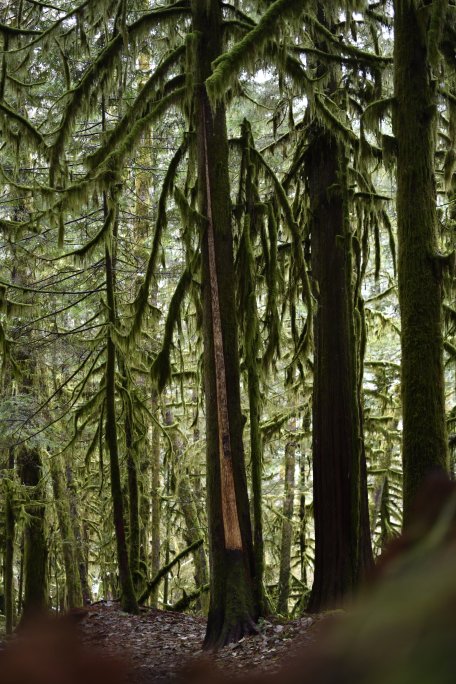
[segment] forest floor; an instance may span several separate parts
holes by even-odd
[[[89,607],[86,617],[81,621],[79,628],[85,643],[102,651],[104,655],[128,659],[132,671],[131,684],[148,684],[152,682],[171,682],[182,668],[203,656],[201,649],[206,623],[204,618],[181,613],[144,609],[139,615],[134,616],[121,612],[116,605],[100,603]],[[285,661],[289,662],[294,653],[300,653],[315,641],[315,627],[320,618],[307,616],[291,621],[266,620],[261,623],[259,635],[247,638],[223,648],[216,654],[210,656],[204,655],[205,659],[209,658],[225,675],[235,676],[253,671],[257,673],[278,671]]]

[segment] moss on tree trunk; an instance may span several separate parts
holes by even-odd
[[[4,580],[5,614],[5,629],[7,636],[13,633],[15,614],[14,605],[14,545],[16,524],[12,483],[8,481],[4,483],[5,499],[5,538],[4,561]],[[14,452],[12,448],[9,450],[8,467],[10,477],[14,476]]]
[[[254,559],[242,437],[243,424],[240,405],[239,366],[235,304],[233,251],[228,166],[228,148],[224,105],[219,104],[213,112],[208,103],[204,82],[211,72],[211,62],[222,52],[222,14],[219,0],[204,2],[193,0],[191,5],[194,31],[197,37],[194,97],[197,146],[200,212],[207,217],[202,236],[202,278],[203,300],[204,367],[207,443],[207,481],[210,557],[210,607],[204,648],[217,648],[255,631],[257,612],[254,597]]]
[[[88,545],[79,514],[77,490],[71,465],[66,462],[65,471],[66,485],[69,501],[69,508],[75,543],[75,553],[82,591],[83,603],[90,603],[92,599],[92,593],[89,585],[88,568]]]
[[[357,347],[354,317],[354,295],[352,282],[351,237],[345,211],[345,175],[343,171],[346,162],[341,145],[329,132],[315,123],[312,130],[306,162],[306,172],[310,197],[312,272],[317,303],[314,325],[313,451],[315,539],[315,575],[309,606],[312,611],[338,606],[357,586],[363,574],[372,561],[368,515],[366,474],[360,413]]]
[[[152,427],[151,446],[151,467],[152,471],[151,476],[151,534],[152,538],[151,547],[151,574],[153,578],[160,569],[160,550],[161,546],[160,527],[161,510],[160,491],[160,428],[155,421]],[[158,598],[158,588],[152,592],[151,599],[151,605],[156,607]],[[153,394],[152,405],[152,410],[155,415],[158,405],[157,396]]]
[[[401,380],[403,423],[404,523],[408,523],[413,500],[426,475],[435,468],[448,469],[448,456],[445,421],[442,324],[442,281],[437,254],[436,211],[436,195],[434,171],[436,101],[436,85],[429,60],[429,28],[418,16],[424,12],[415,3],[405,0],[395,0],[395,35],[394,62],[395,102],[393,124],[397,145],[397,199],[399,300],[401,315],[401,343],[402,353]]]
[[[285,448],[285,466],[284,489],[284,495],[282,511],[281,547],[280,554],[279,587],[279,591],[277,607],[277,612],[284,615],[288,614],[288,604],[290,584],[291,566],[291,552],[293,531],[292,522],[294,502],[295,475],[296,455],[296,444],[292,435]],[[292,419],[290,427],[292,431],[296,430],[296,420]]]
[[[66,486],[62,463],[59,455],[53,455],[50,460],[51,464],[51,474],[54,496],[54,501],[58,517],[62,546],[62,553],[64,562],[66,585],[66,604],[68,608],[73,608],[81,606],[83,602],[81,583],[79,572],[75,543],[74,530],[72,525],[70,509],[69,494]]]
[[[18,457],[18,464],[20,469],[22,482],[26,489],[27,502],[26,507],[27,517],[24,532],[24,558],[23,562],[24,582],[24,594],[22,608],[21,624],[38,613],[45,611],[48,606],[47,577],[47,563],[48,551],[45,530],[45,490],[42,478],[42,467],[40,455],[37,449],[30,450],[23,448]]]
[[[115,533],[120,586],[121,590],[121,605],[123,610],[130,613],[138,613],[138,608],[132,578],[129,560],[125,529],[124,508],[119,459],[115,402],[116,390],[115,385],[116,363],[116,350],[111,331],[108,329],[106,370],[105,374],[106,394],[106,440],[109,452],[111,491],[113,510],[113,518]],[[107,246],[105,255],[106,265],[106,285],[110,327],[114,327],[116,318],[112,258],[109,246]]]

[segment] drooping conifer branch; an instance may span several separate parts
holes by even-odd
[[[307,12],[304,16],[304,20],[312,25],[315,31],[320,37],[320,39],[325,41],[329,50],[330,46],[336,53],[350,55],[359,58],[361,63],[369,62],[373,65],[391,65],[393,61],[392,57],[379,55],[365,51],[349,43],[340,40],[332,31],[319,21],[315,15]]]
[[[92,169],[96,166],[107,156],[109,150],[112,150],[118,146],[136,122],[146,116],[150,107],[156,106],[162,95],[170,94],[184,80],[182,76],[174,79],[163,87],[163,93],[160,92],[160,86],[170,70],[174,67],[185,53],[185,44],[175,50],[163,60],[141,89],[130,108],[113,130],[109,132],[108,140],[93,154],[89,158],[89,164]]]
[[[8,124],[11,120],[18,126],[22,132],[32,144],[36,145],[37,149],[47,157],[48,147],[42,135],[28,119],[28,118],[16,111],[4,101],[0,101],[0,109],[1,115],[4,125],[4,134],[8,135]]]
[[[276,27],[278,22],[302,11],[305,4],[304,0],[276,0],[266,11],[258,23],[241,41],[236,44],[227,52],[219,56],[213,64],[213,72],[206,82],[207,91],[210,98],[213,103],[224,97],[229,87],[237,77],[241,68],[252,64],[253,61],[258,59],[266,43],[274,38]]]
[[[114,150],[109,142],[94,155],[94,161],[102,159],[94,170],[95,174],[103,169],[108,169],[115,173],[119,170],[126,155],[134,150],[145,130],[161,116],[171,107],[180,104],[183,100],[186,94],[186,86],[180,86],[170,92],[151,106],[150,111],[136,121],[129,130],[122,126],[124,135],[122,139],[116,140],[116,134],[114,131],[113,136],[115,143]],[[179,76],[175,78],[176,83],[181,84],[185,77]],[[88,159],[89,163],[91,163],[91,158]],[[174,81],[172,86],[176,85]]]
[[[283,187],[273,170],[258,151],[253,149],[252,152],[257,158],[268,176],[272,181],[276,193],[276,197],[279,204],[285,217],[286,223],[292,237],[293,243],[294,255],[296,262],[296,269],[302,284],[302,296],[307,308],[307,320],[303,336],[301,338],[298,349],[296,351],[296,356],[305,352],[308,348],[311,337],[311,320],[313,308],[313,300],[302,245],[303,237],[300,233],[287,197]]]
[[[67,140],[71,133],[78,114],[85,113],[98,104],[98,91],[103,89],[112,77],[119,59],[125,48],[125,35],[130,41],[138,39],[158,22],[177,17],[184,16],[186,4],[179,1],[165,8],[158,8],[143,16],[127,28],[124,33],[118,33],[112,38],[88,67],[79,83],[68,93],[64,97],[70,97],[67,105],[55,140],[52,147],[51,170],[51,178],[55,172],[59,163]]]
[[[158,206],[158,210],[152,247],[143,283],[141,284],[133,305],[134,309],[134,317],[132,325],[128,333],[127,338],[128,342],[132,343],[140,331],[142,322],[147,306],[150,289],[156,270],[163,232],[167,225],[166,208],[168,198],[172,191],[178,168],[185,154],[188,147],[188,139],[186,138],[174,155],[170,163],[163,182]]]
[[[158,391],[162,392],[165,386],[169,381],[171,377],[171,366],[170,357],[174,330],[179,319],[183,301],[190,288],[193,277],[194,265],[192,264],[183,273],[171,298],[165,324],[165,328],[162,347],[154,361],[151,368],[151,379],[156,382]]]

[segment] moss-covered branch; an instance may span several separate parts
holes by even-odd
[[[275,0],[263,15],[258,24],[227,52],[219,56],[213,63],[213,73],[206,81],[207,90],[212,103],[223,98],[229,87],[237,77],[241,68],[248,66],[261,55],[264,45],[275,37],[277,23],[284,18],[301,11],[305,4],[304,0]]]
[[[162,567],[151,581],[147,583],[147,588],[140,597],[137,604],[141,605],[145,603],[154,589],[171,569],[184,558],[197,549],[203,544],[203,539],[199,539],[188,546],[173,558],[169,563]]]

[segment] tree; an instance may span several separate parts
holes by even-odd
[[[434,76],[439,37],[445,17],[446,2],[435,2],[430,9],[430,19],[422,19],[424,8],[406,0],[396,0],[394,7],[395,40],[394,47],[394,89],[393,127],[397,148],[397,197],[399,302],[401,314],[401,337],[402,357],[401,376],[403,423],[404,523],[408,524],[414,498],[427,474],[437,468],[448,470],[448,451],[446,435],[444,392],[442,319],[442,260],[438,253],[437,238],[436,195],[434,168],[437,82]]]
[[[367,499],[367,477],[364,448],[360,389],[362,380],[363,328],[362,303],[359,293],[361,264],[355,278],[354,240],[349,222],[347,159],[358,140],[345,121],[347,115],[336,105],[344,48],[334,47],[337,42],[331,31],[330,20],[336,10],[319,4],[315,12],[306,15],[314,45],[308,52],[318,54],[306,69],[295,59],[291,43],[288,58],[281,61],[286,75],[308,88],[309,106],[301,146],[297,147],[291,171],[286,179],[286,188],[290,187],[293,174],[305,176],[309,200],[309,219],[298,240],[302,241],[305,233],[310,234],[312,277],[317,305],[314,320],[315,339],[314,352],[313,417],[314,512],[316,545],[315,578],[309,608],[315,610],[339,604],[347,594],[353,591],[372,562]],[[259,23],[227,54],[217,59],[215,73],[207,80],[211,93],[216,96],[222,83],[233,77],[243,63],[262,50],[268,53],[267,40],[273,41],[273,30],[284,10],[291,13],[301,9],[298,3],[284,4],[279,0],[273,3]],[[358,54],[355,49],[356,56],[363,60],[376,58],[366,53]],[[323,91],[316,85],[320,79],[326,84]],[[301,355],[306,347],[301,343]]]
[[[243,423],[240,404],[240,385],[235,306],[230,187],[228,172],[228,148],[224,105],[220,102],[212,109],[207,96],[204,82],[212,72],[211,62],[222,53],[222,14],[219,0],[203,3],[192,0],[193,29],[196,33],[194,98],[199,187],[199,211],[205,218],[202,234],[202,277],[203,299],[204,368],[206,407],[207,477],[211,574],[208,624],[204,648],[217,648],[256,631],[254,624],[259,612],[254,602],[254,561],[242,438]]]

